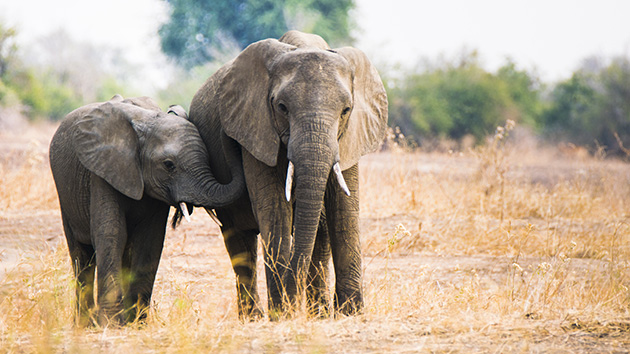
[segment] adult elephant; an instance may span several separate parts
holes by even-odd
[[[271,318],[287,310],[287,299],[291,305],[306,291],[311,302],[311,310],[317,313],[329,311],[326,283],[326,268],[332,254],[336,282],[334,303],[337,310],[345,314],[355,313],[363,308],[361,253],[359,236],[358,163],[360,156],[375,150],[384,137],[387,120],[387,97],[381,80],[375,68],[361,51],[348,47],[332,50],[321,37],[292,30],[279,39],[262,40],[249,46],[207,80],[193,98],[190,108],[190,120],[197,126],[210,153],[210,165],[221,183],[229,182],[221,136],[225,134],[242,145],[242,159],[248,195],[232,205],[215,210],[221,222],[225,243],[236,273],[240,317],[260,316],[256,286],[256,269],[257,233],[261,234],[264,250],[270,314]]]
[[[50,144],[50,163],[59,198],[64,230],[76,279],[77,312],[80,324],[89,324],[93,313],[95,268],[98,268],[98,322],[106,325],[111,319],[120,324],[145,316],[148,307],[164,241],[165,231],[170,205],[175,206],[188,218],[187,210],[192,206],[220,207],[231,203],[245,192],[238,146],[233,146],[229,166],[237,177],[228,185],[219,185],[208,166],[208,153],[195,126],[186,119],[185,111],[179,106],[170,107],[168,114],[161,111],[154,101],[146,97],[125,99],[118,95],[107,102],[91,104],[70,112],[56,132]]]

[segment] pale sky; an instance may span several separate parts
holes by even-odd
[[[584,59],[594,55],[606,58],[622,55],[630,56],[630,0],[431,0],[356,0],[355,18],[360,28],[356,35],[358,48],[364,50],[376,64],[389,64],[399,63],[410,67],[423,58],[454,57],[463,50],[477,50],[486,69],[494,70],[504,63],[506,57],[512,58],[521,69],[536,70],[544,81],[555,81],[568,78]],[[101,1],[79,0],[0,0],[0,19],[5,23],[16,26],[20,33],[20,45],[25,46],[36,38],[61,28],[66,30],[76,40],[125,49],[129,61],[144,67],[148,76],[155,76],[164,60],[159,50],[159,42],[156,32],[160,24],[166,20],[166,3],[159,0],[115,0]]]

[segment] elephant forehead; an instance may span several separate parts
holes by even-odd
[[[148,144],[159,144],[163,145],[170,144],[177,144],[185,141],[196,140],[194,139],[200,140],[201,138],[198,131],[194,125],[186,119],[173,115],[163,115],[161,114],[159,118],[153,122],[151,132],[148,134],[149,138]]]
[[[288,52],[282,55],[272,68],[280,73],[285,72],[297,72],[309,75],[326,74],[337,73],[350,75],[352,72],[350,65],[342,56],[330,51],[318,50],[299,49],[294,51]]]

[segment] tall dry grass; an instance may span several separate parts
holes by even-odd
[[[258,321],[244,324],[238,320],[233,272],[217,228],[204,213],[193,213],[193,222],[168,231],[148,322],[120,328],[80,328],[74,325],[71,269],[60,224],[55,191],[41,146],[17,153],[31,158],[0,158],[0,227],[0,264],[14,262],[0,276],[0,351],[7,352],[336,352],[421,352],[425,351],[476,352],[535,352],[555,350],[575,352],[626,351],[630,342],[630,229],[628,221],[630,198],[630,167],[619,161],[563,156],[550,149],[525,147],[516,140],[510,141],[511,126],[504,126],[484,146],[460,153],[433,154],[395,149],[366,157],[361,163],[360,196],[366,308],[361,316],[314,320],[302,313],[283,322]],[[264,300],[264,276],[258,280]]]

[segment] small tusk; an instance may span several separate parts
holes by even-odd
[[[214,211],[215,210],[205,208],[206,211],[213,221],[220,227],[222,227],[223,226],[219,219]]]
[[[333,165],[333,170],[335,174],[339,184],[347,196],[350,196],[350,192],[345,181],[343,176],[341,170],[339,163],[338,162]]]
[[[191,220],[187,207],[186,203],[182,202],[181,201],[179,205],[182,213],[187,222],[190,222]]]
[[[289,161],[287,172],[287,176],[285,190],[286,198],[290,203],[291,197],[291,192],[293,183],[294,167],[293,162]]]

